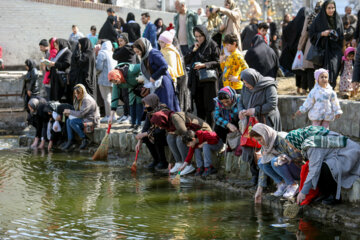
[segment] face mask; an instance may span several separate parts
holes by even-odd
[[[153,108],[151,107],[145,107],[145,111],[148,112],[154,111],[153,110]]]

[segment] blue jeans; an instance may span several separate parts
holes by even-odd
[[[187,155],[188,151],[189,148],[183,143],[181,137],[174,134],[168,134],[167,137],[166,137],[169,148],[174,157],[176,162],[179,163],[184,162],[185,159]]]
[[[130,112],[131,120],[131,124],[136,125],[141,125],[141,121],[143,113],[143,105],[142,103],[138,103],[137,105],[136,101],[131,105],[130,106]]]
[[[258,167],[277,184],[281,183],[284,179],[286,185],[290,185],[294,183],[294,179],[299,180],[300,178],[300,173],[301,169],[294,164],[295,163],[286,164],[277,167],[273,165],[275,164],[273,163],[277,162],[277,157],[274,157],[271,161],[265,164],[261,164],[261,159],[259,159],[258,163]]]
[[[199,148],[195,150],[196,163],[198,168],[203,167],[207,168],[211,166],[212,165],[212,161],[211,156],[212,158],[212,152],[216,152],[220,151],[223,146],[223,143],[221,139],[219,139],[218,143],[213,145],[208,144],[204,144],[202,150]],[[202,155],[203,152],[204,158]]]
[[[274,171],[278,173],[285,181],[286,184],[289,185],[294,184],[294,180],[300,180],[300,176],[301,168],[292,162],[289,164],[285,164],[280,166],[276,166],[273,164],[277,161],[277,157],[274,161],[275,157],[271,162],[271,165]]]
[[[70,141],[74,138],[73,133],[73,131],[78,134],[80,138],[84,139],[86,137],[83,131],[84,128],[83,119],[79,118],[77,118],[70,120],[71,119],[67,119],[66,124],[68,139]]]

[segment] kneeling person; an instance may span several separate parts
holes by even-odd
[[[182,137],[183,142],[189,147],[189,151],[184,163],[180,169],[181,172],[190,162],[195,151],[196,162],[197,166],[197,170],[195,176],[201,176],[205,177],[217,172],[213,166],[211,157],[213,152],[215,153],[221,150],[223,146],[223,141],[219,138],[215,132],[205,131],[199,130],[195,132],[190,130]],[[201,152],[201,147],[203,151],[204,158]]]

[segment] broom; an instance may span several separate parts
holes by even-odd
[[[109,124],[108,127],[106,134],[102,140],[100,145],[97,150],[94,154],[92,158],[92,160],[100,160],[107,159],[108,154],[109,142],[109,135],[111,127],[111,124]]]
[[[136,152],[135,160],[134,161],[131,168],[131,172],[136,173],[137,169],[137,164],[138,154],[140,149],[139,148]]]

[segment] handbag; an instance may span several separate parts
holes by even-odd
[[[201,69],[199,69],[198,72],[199,82],[201,83],[216,82],[218,78],[216,70],[203,68]]]
[[[250,135],[249,135],[252,128],[256,123],[258,123],[257,119],[254,117],[250,117],[248,123],[248,124],[242,136],[241,137],[240,142],[241,146],[244,146],[256,148],[261,148],[261,146],[255,139],[250,137]]]
[[[323,49],[318,46],[320,38],[319,38],[314,46],[312,43],[311,46],[308,52],[306,59],[314,64],[319,66],[323,66],[324,65],[325,49]]]
[[[239,145],[240,144],[241,132],[237,131],[238,132],[231,132],[227,134],[226,141],[228,144],[230,148],[231,149],[233,150],[237,148]]]
[[[93,122],[85,122],[83,123],[84,127],[84,133],[90,133],[94,132],[94,127],[95,127]]]
[[[144,88],[144,83],[139,83],[132,89],[134,90],[132,90],[135,95],[139,97],[143,98],[150,94],[150,89],[145,87]]]

